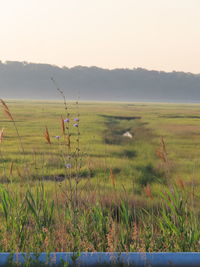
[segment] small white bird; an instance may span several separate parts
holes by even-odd
[[[123,134],[124,137],[133,138],[133,135],[128,131]]]

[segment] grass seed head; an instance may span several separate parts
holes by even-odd
[[[10,111],[6,103],[1,99],[0,98],[0,102],[2,105],[4,113],[10,120],[14,121],[14,120],[11,113],[10,112]]]
[[[11,162],[9,173],[10,176],[12,176],[13,172],[13,162]]]
[[[156,150],[156,154],[158,158],[160,158],[163,162],[167,163],[168,159],[167,161],[167,156],[166,145],[163,137],[162,136],[160,143],[160,147]]]
[[[2,128],[2,130],[0,132],[0,143],[4,142],[3,141],[4,132],[4,128]]]
[[[2,105],[5,109],[9,110],[9,109],[6,103],[1,99],[0,100],[0,101]]]
[[[63,117],[61,115],[61,126],[62,134],[65,135],[65,125]]]
[[[151,189],[149,184],[147,184],[147,185],[144,189],[147,197],[150,197],[148,198],[153,199],[153,197]]]
[[[114,174],[112,168],[110,168],[110,179],[112,183],[113,187],[115,187],[116,183],[115,175]]]
[[[52,144],[51,143],[49,132],[47,126],[45,128],[44,136],[48,144]]]
[[[178,187],[181,187],[179,188],[184,190],[185,189],[185,185],[182,179],[178,179],[176,182]]]

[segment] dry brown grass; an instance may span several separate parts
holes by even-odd
[[[21,137],[18,130],[17,126],[13,117],[9,109],[9,108],[5,102],[1,99],[0,100],[1,105],[2,103],[3,111],[6,117],[8,117],[8,119],[10,119],[13,123],[15,130],[16,131],[20,146],[23,153],[24,155],[25,153],[24,148],[22,142]]]
[[[116,240],[116,228],[114,220],[113,222],[112,220],[111,225],[109,231],[109,233],[107,235],[108,251],[109,252],[115,252],[116,244],[115,246]]]
[[[163,138],[163,136],[161,139],[160,146],[156,151],[156,153],[157,157],[161,159],[163,162],[167,163],[168,159],[167,158],[167,154],[165,142]]]
[[[1,99],[0,98],[0,102],[2,105],[4,113],[10,120],[14,121],[13,117],[6,103]]]
[[[2,128],[2,130],[0,132],[0,143],[4,142],[3,141],[4,132],[4,128]]]
[[[48,144],[52,144],[51,143],[49,132],[47,126],[45,128],[44,137]]]
[[[181,189],[184,190],[185,188],[185,182],[181,179],[179,178],[176,182],[177,186]]]
[[[110,179],[114,188],[115,188],[116,182],[115,176],[113,172],[112,168],[110,168]]]
[[[63,117],[61,115],[61,130],[63,135],[65,135],[65,126]]]
[[[147,186],[144,188],[146,196],[151,199],[153,199],[153,197],[150,185],[148,183]]]

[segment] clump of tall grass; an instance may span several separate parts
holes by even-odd
[[[79,202],[78,209],[78,215],[74,222],[74,209],[69,203],[65,204],[65,198],[59,192],[59,203],[52,200],[52,196],[48,197],[44,190],[43,184],[34,191],[11,191],[1,186],[0,198],[1,226],[0,237],[2,241],[0,247],[0,251],[7,251],[11,252],[22,251],[30,252],[55,251],[128,251],[198,251],[200,247],[199,241],[200,237],[200,228],[198,222],[198,216],[188,202],[188,196],[177,187],[173,187],[173,190],[161,193],[162,203],[158,208],[147,210],[144,208],[136,206],[132,206],[124,200],[119,204],[117,213],[115,206],[106,207],[103,202],[99,202],[93,203],[89,202],[85,204]]]

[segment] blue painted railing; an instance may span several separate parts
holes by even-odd
[[[64,253],[42,253],[38,254],[32,253],[18,253],[14,254],[6,253],[0,253],[0,266],[8,266],[9,262],[11,263],[22,264],[29,262],[35,263],[35,267],[40,263],[45,263],[49,266],[71,266],[88,267],[99,266],[103,267],[108,266],[117,266],[150,267],[187,267],[185,266],[194,267],[200,267],[200,253],[184,253],[180,252],[176,253],[139,253],[141,252],[133,253],[105,253],[101,252],[87,253],[74,254],[70,252]]]

